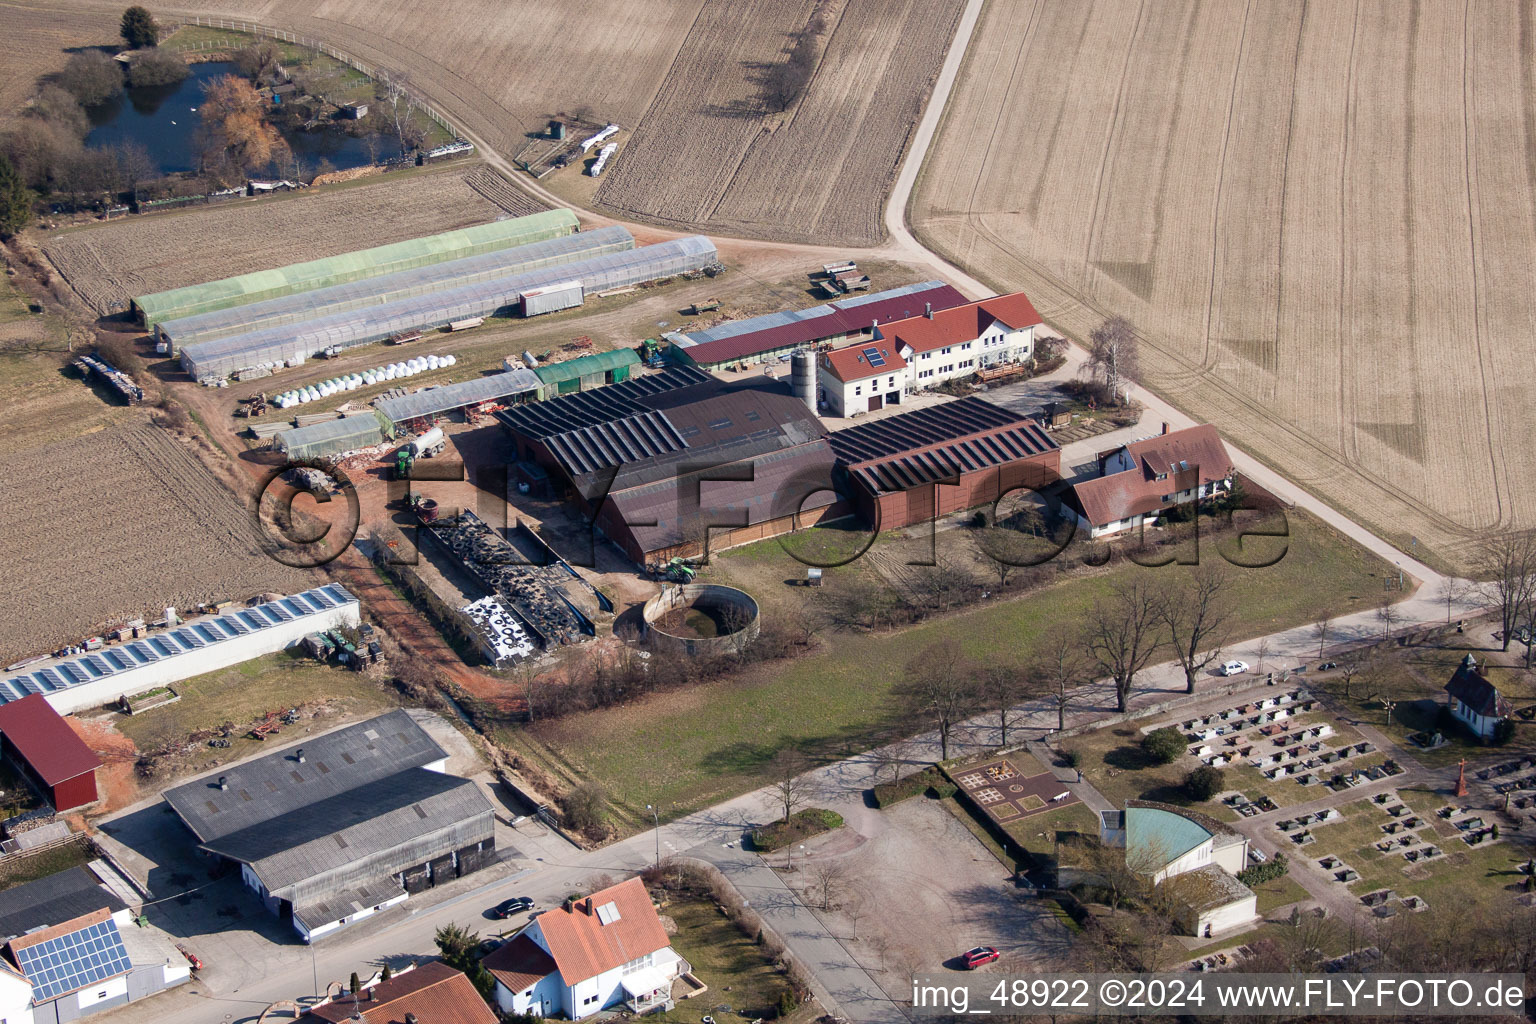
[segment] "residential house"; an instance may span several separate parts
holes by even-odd
[[[1488,679],[1472,654],[1468,653],[1462,660],[1455,672],[1444,688],[1447,693],[1447,706],[1453,715],[1481,739],[1486,740],[1493,738],[1500,721],[1509,718],[1513,708]]]
[[[876,342],[885,341],[909,366],[909,389],[925,390],[949,379],[970,376],[981,368],[1026,361],[1034,355],[1036,329],[1043,323],[1029,299],[1022,292],[985,299],[941,310],[928,307],[924,314],[878,326],[874,333]]]
[[[674,951],[642,881],[636,877],[539,915],[511,940],[484,958],[482,964],[496,980],[495,1001],[502,1012],[550,1017],[563,1014],[574,1021],[619,1004],[636,1013],[671,1007],[672,981],[692,968]]]
[[[1173,900],[1176,918],[1189,935],[1207,936],[1250,925],[1257,916],[1255,893],[1235,877],[1248,863],[1249,840],[1236,830],[1199,812],[1148,801],[1132,800],[1123,812],[1109,811],[1100,813],[1100,840],[1104,845],[1124,848],[1128,868],[1148,878]]]
[[[347,992],[313,1006],[298,1019],[299,1024],[339,1024],[357,1020],[364,1024],[496,1024],[497,1017],[466,975],[438,960],[418,966],[405,968],[388,980],[376,980],[362,987],[356,995]]]
[[[887,405],[900,404],[902,394],[909,387],[909,373],[906,360],[888,344],[878,342],[821,353],[818,366],[818,384],[829,415],[843,417],[880,410]]]
[[[1230,489],[1234,470],[1232,461],[1215,428],[1207,424],[1168,433],[1165,423],[1164,432],[1099,454],[1100,476],[1074,483],[1070,498],[1080,522],[1094,539],[1142,526],[1176,505],[1206,499]]]

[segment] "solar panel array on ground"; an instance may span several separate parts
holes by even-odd
[[[247,367],[304,360],[329,348],[343,349],[379,341],[404,332],[445,326],[455,321],[488,316],[517,305],[524,291],[565,281],[579,280],[588,294],[702,270],[718,261],[714,245],[701,235],[687,237],[538,270],[517,273],[318,317],[299,324],[264,328],[189,346],[182,351],[181,364],[196,379],[225,374]]]
[[[508,275],[570,263],[604,254],[634,249],[634,237],[622,226],[611,226],[322,288],[162,322],[158,331],[178,351],[185,346],[258,329],[299,323],[319,317]]]
[[[339,584],[332,584],[250,608],[203,618],[123,644],[65,657],[38,669],[0,681],[0,704],[34,693],[48,694],[101,679],[155,662],[172,658],[305,616],[319,614],[357,600]]]
[[[134,298],[134,305],[143,315],[146,327],[153,327],[159,322],[238,305],[459,258],[576,232],[579,222],[572,211],[561,209],[503,220],[320,259],[179,288]]]
[[[110,918],[73,932],[30,945],[13,948],[19,966],[33,986],[33,1002],[42,1002],[128,972],[132,965],[115,922]]]

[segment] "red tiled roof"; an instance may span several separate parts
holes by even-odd
[[[570,909],[560,908],[542,914],[536,921],[565,984],[572,985],[669,946],[669,940],[642,882],[636,877],[595,893],[573,904]],[[619,916],[606,925],[601,922],[598,911],[610,902],[615,905]]]
[[[918,316],[884,325],[880,329],[880,335],[898,347],[908,345],[916,352],[930,351],[977,339],[996,319],[1012,329],[1022,329],[1042,323],[1042,319],[1024,292],[1017,292],[932,312],[932,317]]]
[[[525,933],[520,935],[493,951],[481,960],[482,965],[511,992],[516,993],[528,988],[558,969],[554,959]]]
[[[0,731],[8,745],[34,769],[47,785],[52,786],[95,770],[102,763],[41,694],[31,694],[21,699],[0,705]]]
[[[465,975],[437,960],[402,973],[359,994],[356,1009],[361,1012],[365,1024],[404,1024],[407,1012],[414,1014],[420,1024],[496,1024],[498,1018]],[[298,1020],[303,1024],[339,1024],[352,1019],[355,1001],[348,995],[329,1003],[312,1008]]]
[[[947,284],[934,287],[889,298],[864,301],[843,308],[844,300],[830,303],[832,312],[754,331],[702,342],[681,351],[696,364],[706,366],[798,345],[807,344],[869,328],[873,322],[898,322],[927,303],[937,311],[965,303],[965,296]]]
[[[889,343],[878,342],[869,344],[858,344],[822,354],[821,364],[837,379],[844,383],[893,373],[906,367],[906,362],[898,351]],[[884,361],[882,366],[874,367],[863,353],[870,348],[877,349]]]
[[[1233,471],[1231,460],[1215,428],[1209,425],[1202,425],[1127,444],[1124,449],[1138,468],[1110,474],[1074,484],[1073,491],[1086,519],[1096,527],[1156,511],[1166,506],[1164,495],[1227,479]],[[1155,479],[1158,472],[1168,474],[1164,480]]]

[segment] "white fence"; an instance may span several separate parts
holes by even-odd
[[[195,15],[189,23],[196,26],[215,28],[268,37],[317,51],[346,64],[374,81],[391,82],[391,76],[387,69],[378,68],[328,44],[285,30],[275,29],[253,22]],[[405,90],[413,105],[457,139],[463,136],[448,119],[416,93]]]

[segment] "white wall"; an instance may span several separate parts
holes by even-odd
[[[510,1014],[532,1013],[536,1016],[549,1017],[561,1012],[568,1012],[565,1002],[567,990],[556,970],[530,987],[514,993],[501,982],[497,982],[495,992],[497,1006],[504,1012]]]
[[[1234,876],[1246,868],[1249,843],[1245,837],[1242,842],[1233,844],[1213,851],[1213,862]]]
[[[32,987],[30,983],[9,973],[0,973],[0,1021],[4,1024],[33,1024],[34,1017],[31,1005]]]
[[[982,367],[1001,363],[1022,361],[1032,356],[1034,344],[1034,327],[1013,331],[994,321],[978,338],[959,342],[947,347],[917,354],[910,346],[903,346],[902,353],[910,369],[909,389],[923,390],[948,379],[969,376]]]
[[[1230,904],[1209,910],[1199,915],[1194,932],[1196,936],[1205,936],[1208,924],[1212,934],[1220,934],[1236,928],[1247,926],[1257,917],[1256,904],[1256,895],[1251,894]]]
[[[1154,883],[1160,883],[1165,880],[1212,863],[1214,839],[1209,839],[1181,855],[1154,874]]]
[[[360,621],[358,602],[354,601],[339,607],[280,623],[195,650],[115,673],[104,678],[46,694],[47,701],[60,715],[96,707],[161,686],[214,671],[284,649],[301,641],[303,637],[318,631],[344,626],[357,626]],[[29,666],[27,671],[35,671],[38,666]]]
[[[128,986],[128,976],[124,975],[93,984],[76,992],[73,997],[80,1010],[88,1012],[91,1007],[114,998],[127,996]]]
[[[848,417],[854,414],[868,411],[869,399],[871,395],[885,396],[893,392],[900,394],[909,390],[909,377],[906,368],[896,369],[891,373],[853,382],[843,382],[824,368],[818,368],[818,383],[823,392],[829,414],[838,417]],[[882,401],[882,407],[891,403]]]

